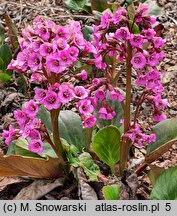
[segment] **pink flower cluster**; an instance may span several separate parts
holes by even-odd
[[[2,136],[5,140],[5,143],[8,145],[14,140],[20,137],[27,139],[29,142],[28,148],[29,150],[39,154],[42,153],[43,149],[43,142],[40,140],[42,139],[40,130],[41,126],[41,122],[36,116],[38,112],[39,107],[37,103],[33,100],[29,100],[31,101],[25,103],[24,106],[23,110],[18,110],[14,111],[14,117],[16,121],[18,129],[14,129],[10,124],[8,132],[7,130],[3,130]]]
[[[127,11],[123,8],[119,8],[115,14],[109,12],[105,12],[101,19],[100,25],[94,26],[93,41],[89,42],[84,39],[79,22],[71,20],[67,26],[58,26],[53,21],[47,20],[39,16],[33,21],[33,26],[26,27],[22,32],[22,36],[19,40],[21,50],[18,54],[16,60],[11,61],[8,68],[30,76],[30,82],[36,82],[42,86],[36,89],[34,99],[25,104],[23,110],[18,110],[14,112],[14,116],[17,122],[19,129],[14,129],[11,125],[8,131],[4,131],[3,136],[6,140],[6,144],[10,144],[12,140],[16,139],[20,136],[29,140],[29,150],[37,153],[41,153],[43,149],[42,137],[40,131],[41,123],[36,117],[40,105],[43,105],[47,110],[60,109],[67,104],[72,102],[76,106],[85,127],[90,128],[96,124],[96,118],[94,114],[94,109],[98,106],[98,117],[102,119],[113,119],[116,115],[116,111],[107,103],[107,96],[111,100],[116,100],[123,103],[124,97],[111,83],[111,69],[106,57],[115,56],[117,63],[123,62],[127,59],[128,47],[132,48],[132,55],[131,64],[137,74],[136,85],[146,93],[146,99],[152,103],[154,110],[154,121],[160,121],[166,118],[163,111],[167,105],[167,101],[161,98],[163,87],[160,81],[161,74],[156,68],[158,64],[165,57],[164,52],[160,50],[164,45],[165,41],[160,37],[156,37],[156,33],[152,27],[156,19],[147,15],[147,7],[141,3],[134,15],[133,24],[130,24]],[[99,69],[104,70],[104,77],[98,78],[94,78],[84,86],[71,84],[71,83],[77,83],[77,78],[85,82],[88,77],[87,71],[81,69],[80,73],[74,74],[76,63],[80,61],[90,65],[94,65]],[[143,135],[141,131],[140,127],[137,123],[132,125],[130,130],[126,135],[134,142],[138,142],[139,146],[144,142],[148,143],[156,139],[154,135]],[[138,25],[141,30],[135,34],[133,32],[133,25]],[[147,50],[144,47],[148,45]]]

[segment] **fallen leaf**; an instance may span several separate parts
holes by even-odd
[[[64,180],[64,178],[59,178],[55,180],[35,180],[33,183],[26,187],[21,190],[13,200],[36,200],[40,198],[54,189],[60,186],[63,186]]]
[[[46,159],[36,158],[30,158],[14,155],[16,156],[5,156],[0,158],[0,176],[26,176],[36,178],[56,178],[61,177],[63,173],[62,171],[62,167],[59,160],[49,157],[45,160]]]
[[[85,176],[84,171],[80,168],[77,169],[78,185],[78,191],[80,199],[85,200],[98,200],[97,194],[96,193],[92,187],[87,183],[87,180]]]
[[[3,191],[7,186],[18,183],[25,181],[27,180],[17,177],[0,177],[0,191]]]

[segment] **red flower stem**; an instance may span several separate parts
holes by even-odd
[[[131,95],[131,83],[132,67],[131,63],[132,55],[132,47],[129,41],[127,43],[127,50],[126,67],[126,99],[124,113],[124,135],[128,130],[129,132],[130,124],[130,113]],[[121,141],[120,146],[120,173],[121,175],[126,166],[128,158],[129,152],[131,145],[131,141],[128,139],[123,138]]]
[[[62,156],[63,154],[63,149],[59,134],[59,129],[58,118],[60,109],[56,109],[58,110],[51,110],[50,112],[52,125],[52,129],[53,135],[54,143],[57,149],[60,153]]]
[[[62,156],[56,147],[53,143],[48,133],[48,131],[44,138],[50,145],[58,157],[61,163],[64,164],[65,162]]]

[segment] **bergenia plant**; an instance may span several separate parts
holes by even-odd
[[[98,166],[94,164],[93,159],[99,159],[110,167],[112,175],[122,175],[123,171],[130,168],[128,163],[130,150],[135,144],[138,148],[148,145],[147,154],[144,161],[132,172],[138,173],[165,152],[170,147],[177,137],[173,132],[176,119],[167,120],[164,111],[168,103],[166,99],[162,98],[163,87],[161,83],[161,73],[158,68],[158,64],[162,61],[165,55],[162,49],[166,41],[160,37],[154,29],[156,22],[156,17],[148,15],[148,9],[146,5],[140,4],[135,10],[133,5],[128,6],[128,10],[120,7],[114,14],[109,11],[104,12],[99,25],[94,25],[91,42],[85,40],[80,23],[72,20],[65,26],[60,26],[52,21],[39,16],[34,19],[33,25],[25,28],[19,40],[21,50],[18,54],[16,59],[11,61],[8,68],[25,75],[29,78],[29,82],[37,83],[34,93],[34,97],[24,104],[22,109],[14,111],[15,124],[9,126],[9,130],[4,130],[2,134],[6,144],[13,149],[14,155],[1,158],[0,164],[2,175],[27,175],[38,178],[43,177],[48,178],[59,177],[70,171],[69,166],[82,167],[89,179],[104,179]],[[153,133],[144,131],[138,121],[141,105],[145,102],[149,102],[152,106],[152,118],[154,122],[163,122],[156,125]],[[131,109],[133,90],[137,90],[138,100],[134,111]],[[121,87],[120,78],[123,74],[126,80],[123,90]],[[15,161],[15,166],[20,166],[21,173],[9,165]],[[34,166],[34,170],[28,170],[31,162]],[[163,128],[167,128],[162,140]],[[8,167],[8,172],[3,171]],[[68,107],[73,111],[67,111]],[[165,125],[172,125],[170,128]]]

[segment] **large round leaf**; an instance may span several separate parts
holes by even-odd
[[[155,183],[153,190],[152,190],[150,198],[154,200],[177,200],[177,166],[166,170],[160,175]]]
[[[121,136],[119,131],[117,127],[113,126],[108,126],[104,128],[103,128],[94,136],[93,141],[93,149],[97,156],[105,163],[110,166],[112,172],[114,173],[114,168],[115,164],[119,161],[120,155],[120,138]]]
[[[156,142],[151,143],[148,145],[146,158],[146,162],[149,163],[153,162],[155,160],[168,150],[171,146],[177,139],[177,118],[172,118],[174,119],[168,119],[157,124],[153,129],[156,135]]]
[[[82,151],[82,149],[86,147],[86,140],[84,131],[80,116],[74,112],[73,111],[65,110],[66,111],[61,111],[59,117],[59,123],[60,133],[60,137],[65,139],[69,144],[73,144],[74,145],[81,151]]]
[[[82,124],[81,119],[79,115],[72,111],[66,110],[62,111],[60,111],[59,118],[59,127],[60,137],[64,139],[70,144],[72,144],[76,146],[79,150],[79,151],[83,151],[81,150],[86,147],[86,139]],[[50,133],[52,132],[51,121],[50,113],[42,106],[41,105],[39,112],[38,111],[38,116],[44,124]]]

